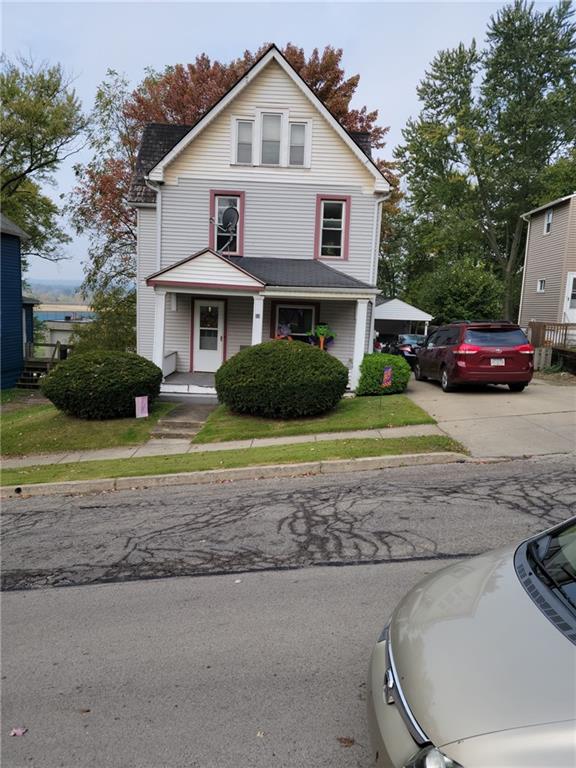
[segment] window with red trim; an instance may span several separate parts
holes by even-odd
[[[315,246],[315,257],[322,259],[347,259],[349,247],[350,201],[349,196],[343,197],[317,195]]]
[[[210,232],[209,243],[211,248],[219,253],[232,256],[243,256],[244,204],[244,192],[239,192],[212,190],[210,205]]]

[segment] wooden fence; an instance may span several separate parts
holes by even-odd
[[[549,347],[566,349],[576,347],[576,324],[539,322],[531,321],[528,327],[528,337],[531,343],[535,347]]]

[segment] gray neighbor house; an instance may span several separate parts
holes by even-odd
[[[381,209],[391,185],[371,158],[368,135],[347,132],[275,47],[271,46],[260,59],[193,127],[155,124],[145,127],[129,199],[137,211],[137,351],[163,368],[163,391],[198,393],[213,390],[214,373],[224,361],[245,347],[276,338],[307,339],[316,325],[327,323],[336,336],[328,351],[349,367],[351,388],[356,387],[362,357],[372,349]]]
[[[555,323],[576,323],[576,192],[548,203],[524,214],[524,218],[528,223],[528,228],[525,263],[518,323],[524,328],[532,321]]]

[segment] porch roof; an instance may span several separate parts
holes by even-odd
[[[208,248],[197,253],[149,276],[146,280],[148,285],[213,288],[256,291],[261,292],[267,287],[296,288],[303,290],[321,289],[355,293],[359,292],[377,293],[376,288],[314,259],[291,259],[259,257],[225,257]]]
[[[254,277],[269,286],[327,288],[348,288],[352,290],[369,290],[373,287],[347,275],[317,260],[311,259],[291,259],[259,257],[229,257],[228,260],[242,268]]]

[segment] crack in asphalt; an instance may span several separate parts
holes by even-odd
[[[416,559],[448,559],[466,557],[535,532],[576,513],[576,492],[573,482],[573,462],[565,458],[552,461],[543,459],[494,465],[457,465],[349,474],[331,478],[319,477],[234,483],[225,485],[121,492],[91,496],[18,499],[5,503],[2,528],[3,569],[2,588],[8,590],[94,584],[177,576],[208,575],[329,565],[348,565]]]

